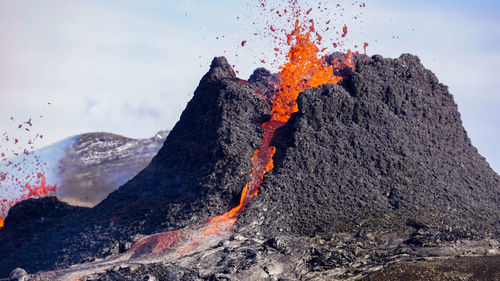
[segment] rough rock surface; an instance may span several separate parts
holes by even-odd
[[[9,276],[9,281],[28,281],[29,279],[30,278],[25,270],[20,268],[17,268],[11,272]]]
[[[9,215],[5,221],[5,227],[16,231],[20,235],[25,235],[28,233],[39,231],[41,225],[46,227],[52,223],[58,222],[63,218],[74,212],[85,209],[81,207],[71,206],[66,203],[60,201],[55,197],[44,197],[46,198],[34,199],[28,199],[17,204],[11,209],[9,211]]]
[[[298,101],[300,110],[277,132],[273,141],[277,148],[274,169],[265,176],[259,192],[243,213],[230,238],[207,250],[180,257],[176,260],[145,264],[123,263],[100,273],[87,276],[83,280],[324,280],[356,278],[387,265],[425,257],[483,256],[499,254],[500,196],[500,179],[471,144],[462,125],[456,104],[444,85],[412,55],[403,55],[397,59],[360,56],[355,70],[337,85],[325,85],[304,91]],[[181,228],[201,222],[209,217],[223,213],[236,205],[251,168],[251,158],[262,133],[260,124],[268,118],[269,102],[262,93],[272,85],[264,80],[276,78],[263,70],[256,72],[252,83],[238,79],[225,59],[217,58],[160,151],[147,168],[96,207],[76,211],[59,220],[57,225],[41,228],[17,241],[16,247],[1,242],[0,276],[7,276],[12,268],[23,267],[30,273],[103,257],[125,251],[140,235]],[[21,226],[6,223],[6,228],[0,231],[0,241],[13,241],[16,228]],[[36,259],[31,255],[34,248],[39,252]]]
[[[485,237],[492,233],[499,235],[500,178],[472,145],[462,125],[457,107],[446,87],[428,70],[423,67],[416,56],[404,55],[395,60],[375,56],[359,63],[355,72],[339,84],[329,84],[305,91],[298,99],[299,110],[286,125],[278,130],[274,139],[277,150],[274,160],[275,168],[265,177],[260,194],[244,213],[239,225],[249,225],[257,219],[256,230],[273,236],[283,233],[310,236],[340,232],[376,231],[387,230],[404,233],[426,227],[448,232],[455,238]]]
[[[6,223],[5,228],[0,230],[0,276],[7,276],[15,267],[21,267],[32,273],[41,270],[48,270],[115,254],[125,251],[142,235],[165,231],[204,221],[210,217],[227,211],[239,201],[241,189],[249,178],[252,154],[259,144],[262,124],[270,107],[257,93],[258,88],[246,81],[237,78],[225,58],[216,58],[212,63],[210,71],[203,77],[193,97],[182,114],[180,120],[170,133],[163,147],[146,168],[133,179],[112,193],[102,202],[93,208],[74,211],[56,224],[38,229],[16,238],[17,229],[32,221],[15,225]],[[37,255],[33,255],[33,249],[37,249]]]
[[[453,280],[470,280],[493,281],[500,280],[500,258],[497,256],[488,256],[486,257],[462,257],[451,259],[445,259],[432,261],[414,262],[390,266],[382,270],[369,275],[361,280],[366,281],[406,280],[411,281],[427,280],[430,281]]]

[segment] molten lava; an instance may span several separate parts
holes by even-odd
[[[39,198],[48,195],[52,192],[56,192],[58,186],[51,186],[46,184],[43,168],[46,164],[33,152],[35,142],[44,136],[40,134],[35,135],[32,117],[27,121],[19,122],[13,117],[11,117],[12,127],[18,130],[14,137],[9,134],[11,133],[3,132],[0,139],[0,148],[5,151],[0,152],[0,228],[3,227],[5,218],[9,209],[18,202],[31,198]],[[35,186],[32,188],[33,181]],[[6,196],[4,193],[10,193]]]
[[[262,124],[264,135],[261,140],[261,147],[256,150],[253,159],[253,171],[251,174],[251,181],[247,183],[242,192],[239,205],[220,216],[210,218],[207,222],[207,228],[204,235],[214,234],[224,229],[230,229],[246,206],[254,196],[258,194],[258,188],[262,182],[264,175],[274,167],[272,158],[276,150],[275,146],[269,146],[276,130],[287,122],[293,113],[298,111],[296,100],[299,94],[306,89],[328,83],[338,83],[343,78],[334,76],[332,66],[327,65],[325,59],[319,56],[320,50],[318,46],[321,42],[321,37],[315,31],[313,21],[310,21],[311,25],[307,28],[300,25],[296,19],[293,31],[287,35],[287,44],[290,48],[287,57],[287,61],[284,65],[280,67],[280,74],[281,81],[278,88],[278,96],[273,100],[272,107],[271,120]],[[352,61],[352,55],[347,57]],[[353,62],[349,63],[349,67]]]
[[[287,61],[280,69],[280,74],[281,81],[278,88],[278,95],[273,99],[271,117],[269,121],[262,124],[264,134],[261,140],[261,147],[256,150],[252,159],[253,167],[250,180],[243,189],[238,206],[219,216],[213,217],[207,220],[205,225],[188,227],[189,228],[148,236],[138,241],[125,256],[126,258],[139,259],[148,256],[167,255],[178,249],[177,254],[181,256],[201,248],[203,243],[203,236],[222,237],[229,232],[239,216],[248,204],[258,193],[258,188],[262,182],[264,175],[274,167],[273,158],[276,148],[270,144],[276,130],[287,122],[293,113],[298,111],[296,100],[301,91],[327,83],[336,83],[342,79],[334,75],[333,66],[327,64],[325,57],[320,57],[320,50],[317,44],[321,43],[321,38],[315,31],[312,20],[309,28],[302,27],[297,20],[293,31],[287,35],[287,44],[290,48],[287,57]],[[333,65],[347,66],[352,64],[352,55],[351,53],[343,63],[337,62]]]
[[[24,187],[30,193],[26,194],[23,194],[20,199],[21,201],[30,198],[40,198],[47,195],[51,192],[56,192],[58,187],[57,186],[57,185],[52,186],[46,184],[45,174],[40,172],[36,174],[38,178],[39,178],[40,182],[38,187],[33,187],[28,183],[26,183]]]
[[[264,134],[261,140],[261,147],[256,150],[252,159],[253,163],[253,168],[250,175],[251,179],[243,189],[238,206],[223,214],[209,219],[202,225],[191,226],[187,228],[145,237],[137,242],[122,258],[138,259],[162,255],[174,255],[181,256],[203,248],[212,242],[227,238],[234,224],[247,205],[258,193],[265,174],[274,168],[273,158],[276,148],[270,144],[276,130],[285,124],[290,118],[292,114],[298,111],[297,100],[299,94],[306,89],[328,83],[337,83],[342,79],[334,74],[335,67],[354,67],[353,54],[350,50],[343,61],[335,60],[331,66],[327,64],[326,56],[320,56],[321,51],[319,47],[322,38],[315,30],[313,20],[306,21],[307,25],[302,25],[296,20],[292,31],[286,35],[286,43],[289,48],[286,63],[280,67],[279,75],[281,79],[276,96],[273,100],[270,120],[262,124]]]
[[[38,171],[37,176],[38,180],[35,184],[36,186],[31,187],[31,184],[27,183],[22,187],[27,193],[22,194],[18,199],[9,201],[9,200],[3,198],[0,211],[2,215],[0,218],[0,228],[3,227],[6,215],[8,208],[10,208],[17,203],[21,201],[26,200],[30,198],[41,198],[54,193],[57,192],[58,186],[56,185],[52,186],[47,184],[44,173]]]
[[[270,120],[262,124],[264,134],[261,140],[261,146],[255,152],[252,158],[253,166],[250,175],[251,179],[243,189],[238,206],[223,214],[209,219],[203,224],[189,226],[183,229],[160,233],[144,237],[135,243],[130,250],[121,255],[85,266],[80,269],[70,269],[63,271],[45,273],[52,276],[48,280],[67,280],[77,276],[84,276],[84,272],[96,272],[96,270],[105,270],[126,260],[150,262],[155,260],[162,261],[169,258],[174,258],[212,247],[224,239],[229,238],[232,227],[249,202],[257,195],[265,174],[274,168],[273,159],[276,148],[270,144],[276,130],[285,124],[298,109],[296,101],[300,93],[307,89],[327,83],[338,83],[342,78],[335,75],[340,68],[354,68],[354,53],[349,50],[343,59],[334,60],[331,64],[326,63],[326,56],[321,55],[326,49],[320,49],[322,38],[315,29],[314,21],[308,18],[311,8],[303,14],[297,0],[287,0],[278,4],[289,5],[282,12],[272,9],[268,11],[280,16],[289,15],[294,19],[287,21],[293,25],[292,29],[286,36],[286,40],[281,40],[276,33],[286,30],[269,24],[267,28],[273,33],[272,38],[280,45],[284,42],[289,50],[286,57],[286,61],[279,69],[280,82],[277,88],[277,92],[272,101],[272,108]],[[274,47],[275,57],[282,53],[282,49]],[[347,35],[347,25],[342,28],[342,39]],[[260,6],[265,10],[266,0],[259,0]],[[244,40],[241,44],[242,48],[248,42]],[[339,43],[334,43],[335,48]]]

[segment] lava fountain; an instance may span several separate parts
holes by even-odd
[[[247,205],[258,193],[265,174],[274,168],[273,158],[276,148],[270,144],[276,130],[285,124],[298,109],[296,101],[300,93],[307,89],[327,83],[338,83],[342,78],[334,74],[338,67],[354,67],[352,54],[349,50],[344,60],[327,63],[326,55],[322,56],[320,48],[322,38],[315,29],[314,20],[308,20],[301,24],[295,12],[296,19],[293,25],[293,30],[286,34],[286,46],[289,50],[286,57],[286,61],[279,69],[280,82],[277,88],[277,95],[272,101],[272,108],[270,120],[262,124],[264,134],[260,141],[261,145],[254,153],[252,158],[253,168],[250,175],[251,179],[243,188],[239,204],[224,214],[210,218],[204,223],[186,228],[144,237],[135,243],[130,250],[121,255],[97,263],[82,265],[81,267],[40,274],[38,280],[76,280],[80,276],[104,270],[124,261],[131,261],[141,263],[149,263],[179,258],[184,255],[204,250],[229,237],[234,224]],[[293,11],[297,11],[294,6],[298,1],[291,1]]]
[[[10,133],[6,132],[1,133],[0,144],[0,230],[4,225],[5,219],[10,208],[19,202],[31,198],[39,198],[56,194],[57,190],[57,185],[48,185],[45,178],[44,169],[47,165],[34,151],[36,141],[43,139],[43,135],[34,131],[34,122],[31,118],[25,122],[20,122],[13,117],[9,118],[13,122],[11,125],[14,131]],[[14,132],[14,136],[10,135]]]
[[[262,127],[264,131],[264,135],[261,139],[261,147],[255,151],[253,159],[253,170],[251,174],[251,181],[247,183],[242,192],[239,205],[220,216],[214,217],[208,220],[206,234],[211,234],[222,229],[226,229],[236,221],[238,217],[252,198],[258,194],[258,188],[262,182],[264,175],[274,167],[272,158],[276,150],[274,146],[269,146],[276,130],[287,122],[293,113],[298,111],[296,100],[299,94],[306,89],[328,83],[338,83],[342,78],[334,75],[332,66],[327,65],[326,60],[319,57],[320,50],[318,46],[321,42],[321,38],[315,31],[313,22],[308,28],[300,25],[296,19],[293,31],[287,35],[287,44],[290,48],[287,57],[287,61],[284,65],[280,67],[280,74],[281,81],[278,87],[278,95],[273,99],[271,117],[270,121],[263,123]]]
[[[276,130],[285,124],[290,118],[292,114],[298,111],[297,100],[299,94],[306,89],[328,83],[338,83],[342,78],[334,74],[335,67],[353,67],[352,52],[349,51],[344,61],[334,61],[333,64],[328,64],[325,56],[319,55],[323,51],[319,48],[322,38],[315,29],[314,20],[309,20],[302,24],[296,19],[292,31],[286,34],[286,45],[289,49],[286,57],[286,61],[279,69],[280,82],[278,86],[278,93],[272,101],[272,108],[270,120],[262,124],[264,134],[260,141],[261,147],[254,152],[252,171],[250,175],[251,179],[243,188],[239,204],[224,214],[208,219],[204,224],[170,232],[152,235],[139,240],[125,255],[130,259],[141,259],[146,257],[150,260],[152,256],[161,256],[165,257],[169,255],[176,257],[201,250],[209,245],[213,245],[219,241],[228,237],[234,224],[247,205],[258,193],[265,174],[274,168],[273,158],[276,148],[270,144]],[[292,7],[294,12],[300,9],[295,9],[296,0],[294,1]]]
[[[7,210],[17,203],[26,200],[30,198],[40,198],[52,195],[56,193],[58,189],[58,185],[49,185],[46,183],[45,174],[42,172],[37,172],[37,178],[38,178],[36,182],[33,187],[30,183],[26,183],[23,187],[23,192],[28,192],[23,194],[16,200],[12,200],[2,199],[2,204],[1,205],[0,212],[2,215],[0,218],[0,228],[3,228]]]

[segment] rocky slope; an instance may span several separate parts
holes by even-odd
[[[360,277],[385,265],[426,257],[498,254],[500,179],[471,144],[462,125],[456,105],[444,85],[412,55],[403,55],[397,59],[359,57],[355,72],[347,73],[340,84],[322,86],[305,91],[299,98],[299,110],[286,125],[277,131],[273,141],[277,148],[275,168],[264,177],[260,192],[241,215],[231,237],[203,251],[180,256],[174,259],[145,262],[124,261],[103,270],[91,262],[81,267],[87,271],[80,280],[136,280],[140,278],[163,280],[328,280]],[[248,180],[253,152],[258,147],[262,122],[269,118],[269,83],[263,80],[276,78],[260,69],[249,82],[237,78],[225,58],[216,58],[161,150],[144,170],[92,209],[80,208],[61,216],[52,216],[53,210],[68,208],[64,203],[45,204],[48,218],[28,215],[36,202],[15,205],[0,232],[0,276],[5,276],[16,267],[22,267],[31,273],[107,257],[125,251],[143,235],[177,229],[203,222],[210,217],[221,214],[237,204],[242,188]]]

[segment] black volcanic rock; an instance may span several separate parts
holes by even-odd
[[[499,220],[500,179],[471,144],[462,125],[456,104],[444,85],[412,55],[403,55],[398,59],[358,56],[356,69],[337,85],[329,84],[307,90],[298,97],[299,110],[276,134],[273,142],[277,149],[274,159],[274,169],[264,176],[260,191],[243,212],[230,238],[205,251],[151,264],[123,264],[80,280],[136,280],[140,278],[163,280],[319,280],[345,279],[362,275],[367,271],[391,263],[419,257],[499,254]],[[92,209],[80,209],[21,238],[15,237],[16,229],[24,226],[8,224],[0,233],[0,276],[7,276],[10,270],[21,267],[33,272],[91,260],[123,252],[142,235],[177,229],[202,222],[209,217],[223,213],[236,206],[251,169],[251,159],[262,134],[260,124],[269,118],[269,101],[263,91],[274,76],[260,69],[250,82],[238,79],[224,58],[216,58],[159,153],[143,171]],[[4,241],[17,241],[16,248]],[[28,225],[37,220],[26,219]]]
[[[134,203],[143,211],[155,210],[152,214],[144,213],[134,210],[133,213],[142,216],[150,216],[146,232],[152,233],[165,229],[179,228],[208,218],[226,211],[239,202],[240,193],[242,188],[248,180],[251,169],[251,160],[254,150],[258,148],[261,131],[260,125],[270,108],[256,92],[256,88],[246,81],[237,78],[225,58],[216,58],[212,63],[210,71],[203,77],[193,97],[182,114],[180,119],[167,138],[163,147],[153,159],[149,166],[95,208],[104,212],[114,209],[128,210]],[[125,221],[126,226],[134,224],[135,219]],[[133,215],[128,212],[126,217]]]
[[[487,258],[494,266],[500,261],[498,240],[500,221],[500,178],[471,144],[462,125],[456,104],[444,85],[412,55],[403,55],[398,59],[358,56],[356,70],[345,74],[345,79],[337,85],[329,84],[304,91],[298,99],[299,111],[277,132],[273,141],[277,148],[274,160],[275,168],[265,176],[258,195],[250,203],[237,222],[234,236],[217,247],[176,261],[112,269],[84,280],[134,280],[143,274],[160,279],[189,280],[333,280],[357,277],[385,265],[423,257],[454,257],[468,255],[497,255]],[[474,267],[462,268],[461,259],[450,259],[444,268],[451,279],[476,275]],[[263,87],[268,76],[262,70],[253,74],[253,81]],[[500,268],[488,268],[488,274],[500,275]],[[414,268],[400,276],[411,276]],[[385,276],[401,274],[390,270]],[[480,258],[469,258],[476,263]]]
[[[467,255],[498,255],[490,258],[492,265],[499,261],[499,222],[500,179],[472,145],[462,125],[456,104],[444,85],[412,55],[403,55],[397,59],[357,56],[356,71],[343,71],[344,80],[337,85],[329,84],[304,91],[298,98],[299,110],[276,134],[272,142],[278,147],[274,159],[274,169],[264,176],[259,195],[254,198],[238,220],[232,237],[208,251],[193,254],[188,257],[146,265],[129,265],[90,276],[83,280],[133,280],[146,275],[159,279],[190,280],[337,280],[363,276],[367,272],[388,264],[424,257],[451,257]],[[257,70],[250,80],[262,89],[272,77],[263,70]],[[453,271],[459,262],[451,260],[448,267]],[[499,274],[499,269],[488,269],[491,274]],[[474,272],[464,272],[454,276],[464,276]]]
[[[255,85],[259,88],[259,92],[266,96],[268,99],[269,103],[272,103],[272,99],[278,94],[277,89],[280,82],[280,78],[279,75],[271,73],[268,69],[262,68],[257,68],[249,78],[247,81]]]
[[[5,227],[16,231],[19,235],[23,236],[33,232],[39,231],[40,228],[49,226],[54,223],[76,211],[83,209],[82,207],[71,206],[66,203],[60,201],[55,197],[44,197],[46,198],[34,199],[28,199],[17,204],[9,210],[9,214],[5,221]]]
[[[397,59],[387,59],[377,56],[360,61],[352,75],[338,84],[328,84],[304,91],[298,99],[299,112],[293,115],[287,124],[277,131],[274,140],[277,150],[274,160],[275,168],[267,174],[261,187],[262,191],[245,212],[239,224],[243,226],[263,215],[256,230],[272,236],[282,233],[311,236],[328,235],[332,232],[348,232],[388,230],[401,233],[422,227],[453,231],[458,238],[463,235],[485,237],[492,233],[498,235],[500,218],[500,178],[472,145],[463,127],[457,107],[446,87],[412,55],[403,55]]]
[[[92,209],[81,209],[68,215],[52,227],[39,228],[21,237],[15,237],[16,229],[22,227],[23,221],[17,225],[7,224],[0,232],[0,276],[7,276],[15,267],[21,267],[30,272],[51,269],[116,254],[125,250],[141,235],[165,231],[204,221],[210,217],[227,211],[239,201],[241,189],[249,179],[253,153],[260,143],[261,125],[269,111],[269,105],[257,93],[257,87],[246,81],[237,78],[225,58],[216,58],[212,63],[210,70],[202,79],[193,97],[182,114],[180,119],[167,138],[163,147],[146,168],[134,178],[112,193],[102,202]],[[16,240],[16,248],[6,241]],[[37,249],[38,254],[34,257],[32,249]]]

